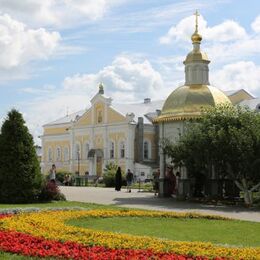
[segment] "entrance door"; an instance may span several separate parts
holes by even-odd
[[[96,160],[96,173],[99,178],[102,174],[102,157],[97,157]]]

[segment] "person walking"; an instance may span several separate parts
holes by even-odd
[[[127,192],[131,192],[131,188],[133,180],[133,173],[129,170],[131,169],[128,169],[126,177],[127,185]]]
[[[121,169],[122,168],[118,167],[115,177],[115,189],[116,191],[120,191],[121,190],[122,182],[122,176]]]

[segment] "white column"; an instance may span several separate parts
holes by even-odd
[[[73,172],[74,168],[74,153],[75,137],[74,128],[74,124],[73,124],[71,129],[69,130],[70,134],[70,172]]]

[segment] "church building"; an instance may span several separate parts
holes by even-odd
[[[248,106],[253,110],[260,111],[260,99],[254,97],[244,90],[230,91],[223,92],[209,84],[209,65],[210,61],[205,53],[200,48],[202,38],[198,31],[198,13],[196,13],[196,24],[195,31],[191,37],[193,49],[187,56],[184,62],[185,68],[185,84],[173,90],[166,100],[153,101],[147,97],[143,102],[132,104],[118,104],[104,94],[104,87],[101,83],[97,93],[91,100],[91,106],[87,109],[66,116],[43,126],[44,132],[42,136],[42,172],[46,174],[54,163],[59,170],[82,174],[87,173],[94,176],[101,176],[106,165],[113,163],[119,166],[125,171],[129,168],[137,178],[147,179],[152,178],[152,172],[160,167],[160,195],[163,196],[165,192],[165,166],[168,162],[160,148],[160,141],[166,138],[176,142],[183,131],[187,120],[197,118],[202,114],[200,109],[225,103],[240,104]],[[181,179],[185,181],[187,174],[184,167],[181,171]],[[184,191],[185,187],[179,187]]]

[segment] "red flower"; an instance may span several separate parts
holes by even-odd
[[[120,249],[111,249],[99,246],[88,247],[74,242],[62,242],[35,237],[27,234],[10,231],[0,231],[0,250],[2,251],[25,255],[26,256],[51,257],[56,257],[66,259],[85,260],[83,259],[94,260],[100,259],[105,260],[144,260],[148,259],[157,260],[190,260],[194,259],[199,260],[207,260],[208,258],[199,256],[195,257],[179,255],[170,253],[156,253],[151,250]],[[215,260],[224,260],[224,258],[218,258]]]

